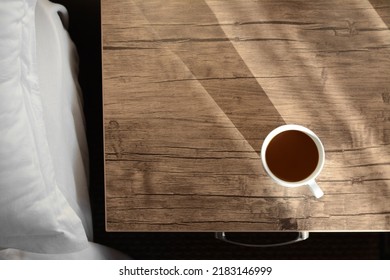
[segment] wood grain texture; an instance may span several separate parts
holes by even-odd
[[[390,230],[390,59],[389,2],[380,0],[314,1],[216,1],[207,0],[181,1],[102,0],[103,80],[105,146],[106,214],[108,231],[253,231],[306,230],[315,231],[372,230],[379,231]],[[284,123],[297,123],[312,129],[323,141],[326,151],[326,164],[318,180],[326,196],[317,201],[306,187],[289,189],[278,186],[263,171],[259,156],[261,144],[269,131]]]

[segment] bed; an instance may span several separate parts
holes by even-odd
[[[45,0],[3,0],[0,6],[0,202],[0,259],[125,259],[129,257],[115,250],[93,242],[92,216],[89,198],[88,165],[88,153],[83,112],[81,90],[77,82],[78,66],[77,50],[67,32],[68,14],[64,6]]]

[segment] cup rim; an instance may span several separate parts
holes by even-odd
[[[280,185],[287,187],[297,187],[301,186],[306,185],[315,180],[322,170],[325,162],[325,152],[324,147],[321,141],[317,135],[312,131],[306,127],[301,125],[291,124],[286,124],[275,128],[265,138],[261,148],[260,154],[263,166],[267,174],[275,181]],[[268,166],[265,157],[265,153],[268,146],[271,141],[274,137],[282,132],[290,130],[295,130],[300,131],[312,138],[317,147],[319,154],[319,159],[315,170],[306,178],[300,181],[294,182],[285,181],[274,175]]]

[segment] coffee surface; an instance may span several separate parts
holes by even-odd
[[[292,182],[297,182],[305,179],[313,173],[317,166],[319,158],[319,153],[316,145],[310,136],[300,131],[294,130],[288,130],[280,133],[273,138],[268,145],[265,156],[268,167],[275,176],[285,181]]]

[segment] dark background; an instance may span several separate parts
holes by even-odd
[[[79,82],[84,93],[84,109],[87,125],[87,136],[89,148],[90,166],[90,190],[94,227],[94,241],[117,249],[129,255],[135,259],[293,259],[390,259],[390,239],[389,233],[375,232],[310,233],[309,240],[286,246],[269,248],[250,248],[228,244],[215,239],[214,233],[156,233],[148,232],[126,233],[105,233],[104,196],[103,134],[102,107],[101,40],[100,27],[100,0],[56,0],[52,2],[62,3],[68,10],[70,19],[69,32],[78,49],[80,60]],[[231,236],[237,240],[255,243],[270,243],[284,241],[295,237],[296,233],[232,233]]]

